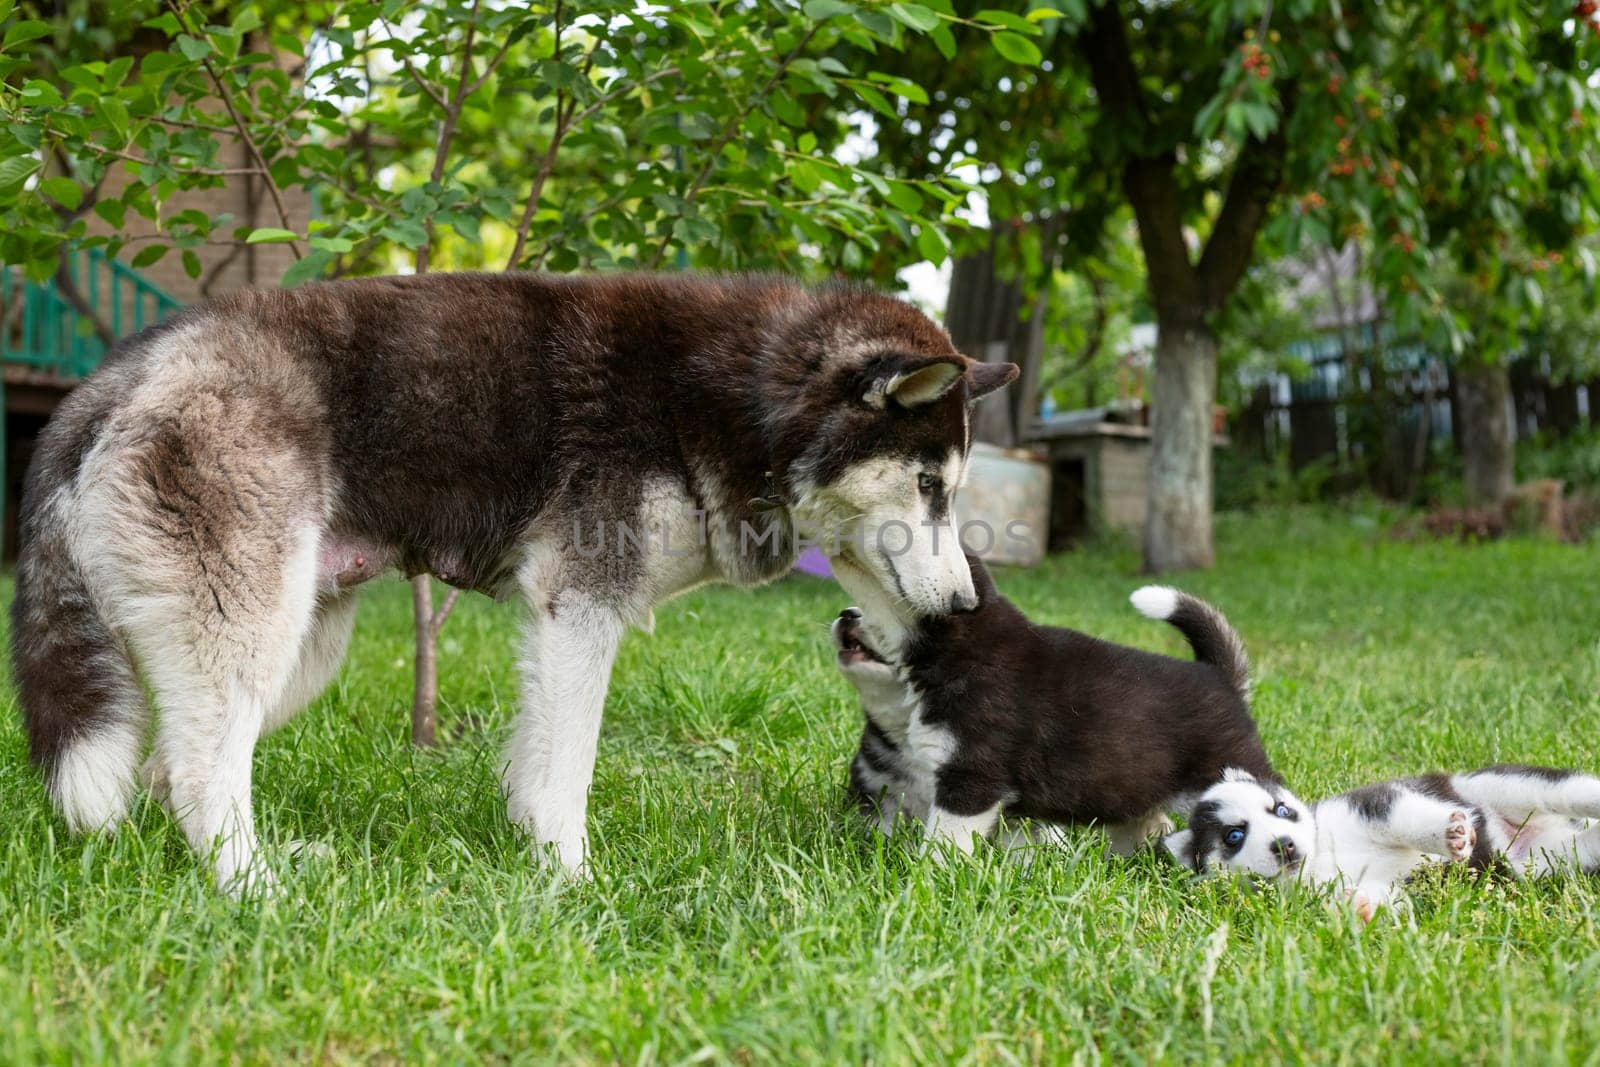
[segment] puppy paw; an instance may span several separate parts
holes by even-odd
[[[1444,838],[1446,861],[1452,863],[1464,863],[1469,859],[1475,846],[1477,838],[1476,831],[1468,814],[1463,811],[1451,812]]]
[[[1353,890],[1348,893],[1347,902],[1362,923],[1370,923],[1375,916],[1379,906],[1378,902],[1364,890]]]

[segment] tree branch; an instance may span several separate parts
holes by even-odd
[[[1286,129],[1293,111],[1295,96],[1292,86],[1286,86],[1282,95],[1283,111],[1277,128],[1264,140],[1251,137],[1239,152],[1222,206],[1199,259],[1198,274],[1201,280],[1203,301],[1209,312],[1219,310],[1231,295],[1250,263],[1255,240],[1281,184],[1287,147]]]
[[[258,167],[226,168],[209,168],[185,164],[181,167],[185,173],[210,177],[228,177],[246,175],[265,175],[266,171]],[[96,155],[136,163],[142,166],[157,166],[156,161],[128,152],[85,141],[81,146],[86,150]]]
[[[456,587],[451,587],[441,605],[431,616],[430,624],[436,637],[450,615],[459,598],[461,590]]]
[[[622,193],[608,198],[594,205],[576,217],[563,232],[569,233],[574,229],[582,226],[597,215],[614,207],[625,198]],[[538,254],[528,269],[538,271],[556,246],[553,236],[546,241]]]
[[[1083,348],[1074,360],[1058,377],[1064,379],[1072,377],[1089,366],[1099,354],[1102,348],[1109,316],[1103,280],[1086,269],[1084,273],[1090,287],[1094,306],[1094,317],[1086,336]]]
[[[692,181],[683,198],[685,204],[692,203],[698,195],[722,150],[742,126],[751,112],[766,98],[794,61],[798,59],[820,26],[820,22],[813,22],[792,49],[782,57],[771,75],[758,91],[748,100],[738,114],[726,125],[716,141],[707,150],[704,162]],[[647,267],[652,270],[658,268],[673,240],[670,230],[663,237]]]
[[[508,258],[505,269],[512,270],[521,259],[543,189],[554,167],[561,143],[568,127],[565,90],[558,87],[556,91],[554,111],[555,124],[549,144],[531,185],[530,192],[517,226],[513,248]],[[556,0],[553,9],[553,37],[552,56],[559,61],[562,44],[562,1]]]
[[[219,99],[229,114],[241,140],[259,168],[272,198],[283,228],[294,232],[296,228],[291,222],[279,188],[262,153],[251,136],[244,120],[208,55],[201,61],[217,91]],[[166,4],[184,30],[197,38],[201,36],[189,25],[184,7],[175,0],[166,0]],[[288,245],[297,261],[303,257],[297,241],[289,241]]]
[[[461,65],[455,96],[446,103],[435,150],[435,156],[430,175],[430,183],[436,185],[441,181],[448,161],[449,151],[465,101],[470,94],[466,91],[470,83],[472,54],[476,38],[477,18],[482,0],[474,0],[470,14],[461,54]],[[431,216],[425,223],[426,240],[416,252],[416,274],[426,273],[431,255],[433,227]]]
[[[1152,298],[1159,309],[1199,305],[1200,287],[1184,236],[1181,193],[1174,174],[1177,159],[1169,149],[1156,156],[1129,155],[1123,165],[1122,186],[1136,217]],[[1091,8],[1090,19],[1079,40],[1103,112],[1122,128],[1124,143],[1138,144],[1150,140],[1152,123],[1133,60],[1125,26],[1115,0]]]

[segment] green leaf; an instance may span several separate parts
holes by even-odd
[[[904,182],[892,182],[889,187],[888,200],[893,206],[909,215],[913,215],[921,211],[924,205],[923,198],[912,185]]]
[[[93,212],[115,229],[120,230],[124,224],[126,212],[126,206],[120,199],[98,200],[93,207]]]
[[[58,176],[43,180],[39,186],[40,192],[54,200],[69,211],[75,211],[82,202],[83,190],[75,181],[63,176]]]
[[[857,84],[852,86],[855,92],[875,110],[892,120],[896,122],[901,121],[900,116],[882,93],[871,87],[863,84]]]
[[[929,97],[926,91],[920,86],[904,78],[875,72],[869,75],[869,79],[883,85],[888,90],[917,104],[925,105],[929,103]]]
[[[0,161],[0,193],[9,193],[19,189],[40,166],[40,161],[32,155],[14,157]]]
[[[209,42],[195,38],[187,34],[181,34],[176,38],[176,43],[179,50],[186,58],[193,62],[198,62],[211,54],[212,48]]]
[[[319,279],[334,259],[333,253],[321,249],[311,251],[287,270],[279,281],[282,288],[290,288],[308,281]]]
[[[381,232],[383,236],[400,244],[409,249],[417,249],[429,241],[427,231],[422,222],[412,219],[398,219],[383,228]]]
[[[938,14],[929,8],[917,3],[891,3],[888,9],[890,16],[909,28],[925,33],[934,29],[943,22]]]
[[[9,50],[15,46],[50,34],[52,30],[49,23],[37,20],[25,20],[14,25],[7,30],[0,49]]]
[[[137,254],[131,262],[132,266],[137,269],[147,267],[157,262],[165,256],[169,250],[169,246],[162,244],[154,244],[146,247]]]
[[[254,229],[246,239],[246,244],[282,243],[294,241],[299,239],[299,235],[293,231],[280,228],[267,227]]]
[[[823,177],[818,167],[809,161],[801,160],[793,163],[789,169],[790,179],[800,191],[808,196],[816,191],[822,185]]]
[[[924,221],[920,227],[917,237],[917,249],[922,256],[936,265],[942,264],[948,255],[948,244],[944,235],[938,228]]]
[[[992,35],[991,42],[996,51],[1003,57],[1011,62],[1033,66],[1039,65],[1042,61],[1042,52],[1036,44],[1027,38],[1011,32],[999,32]]]
[[[311,238],[309,243],[311,248],[327,251],[331,253],[347,253],[353,250],[354,244],[351,239],[342,237],[329,237],[319,236]]]
[[[819,21],[841,15],[853,14],[856,9],[854,4],[843,2],[843,0],[807,0],[801,10],[806,17]]]
[[[1277,126],[1277,115],[1269,105],[1258,101],[1249,100],[1241,103],[1245,122],[1254,137],[1259,140],[1265,140]]]
[[[1028,19],[1006,11],[985,8],[972,17],[979,22],[1009,29],[1028,36],[1036,36],[1042,33],[1041,27]]]
[[[37,79],[27,82],[21,91],[22,98],[31,104],[38,106],[60,106],[65,103],[60,93],[52,83]]]
[[[99,98],[98,105],[102,115],[114,131],[121,135],[125,134],[129,125],[129,115],[126,107],[121,100],[109,95],[103,95]]]
[[[27,262],[25,270],[28,280],[41,285],[52,279],[58,268],[58,261],[55,255],[52,253],[31,259]]]
[[[198,255],[192,250],[185,250],[182,254],[182,262],[185,273],[190,279],[198,279],[202,272],[202,264]]]

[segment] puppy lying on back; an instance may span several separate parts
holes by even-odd
[[[1600,779],[1574,771],[1515,765],[1498,765],[1458,775],[1433,774],[1373,784],[1306,806],[1276,783],[1262,782],[1243,772],[1230,772],[1199,799],[1186,829],[1166,837],[1168,851],[1198,873],[1219,870],[1336,886],[1364,921],[1402,894],[1405,881],[1428,863],[1460,863],[1479,870],[1502,864],[1518,876],[1540,877],[1563,871],[1593,872],[1600,868],[1600,827],[1589,824],[1600,817]]]
[[[970,613],[929,618],[907,627],[888,610],[845,609],[833,625],[838,667],[857,689],[868,722],[849,777],[851,791],[886,832],[901,813],[923,823],[930,841],[944,839],[965,851],[992,833],[1001,815],[1053,823],[1096,821],[1107,826],[1115,849],[1126,855],[1148,837],[1170,827],[1167,814],[1181,809],[1230,767],[1243,767],[1267,782],[1276,780],[1248,709],[1248,664],[1239,638],[1219,613],[1203,602],[1169,588],[1146,587],[1133,594],[1133,603],[1145,616],[1168,621],[1183,633],[1196,652],[1194,663],[1120,646],[1073,631],[1034,624],[998,593],[981,561],[968,557],[980,605]]]

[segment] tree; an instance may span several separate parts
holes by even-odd
[[[176,250],[195,277],[206,249],[282,242],[294,252],[283,285],[345,274],[448,268],[656,268],[675,265],[813,273],[824,267],[855,272],[890,245],[942,259],[965,187],[945,173],[900,179],[830,152],[850,131],[846,113],[864,104],[882,109],[922,90],[865,62],[846,68],[831,52],[890,53],[920,34],[950,35],[946,20],[916,2],[639,5],[630,0],[508,5],[471,0],[366,0],[306,5],[275,0],[233,6],[169,0],[119,8],[118,23],[83,36],[69,23],[32,18],[1,0],[0,257],[41,280],[55,274],[62,249],[99,247],[143,267]],[[413,591],[417,628],[415,737],[432,740],[435,641],[456,594],[435,610],[429,578],[419,575]],[[246,178],[261,183],[273,208],[265,225],[166,206],[181,191]],[[296,224],[284,201],[291,189],[310,193],[322,209],[306,228]],[[130,215],[158,221],[157,231],[135,241],[126,230]],[[103,179],[114,170],[131,177],[112,194]],[[223,162],[226,146],[243,147],[243,165]],[[109,232],[91,231],[90,211]]]
[[[1167,5],[1059,0],[1052,9],[1014,10],[1008,24],[1015,37],[999,61],[966,29],[941,61],[923,41],[905,55],[903,69],[924,71],[930,104],[907,108],[907,121],[884,142],[905,174],[946,165],[952,153],[975,155],[990,166],[983,179],[992,218],[1049,221],[1059,238],[1019,268],[1031,272],[1096,252],[1117,206],[1127,204],[1137,221],[1148,292],[1160,330],[1153,395],[1153,453],[1144,563],[1151,571],[1211,563],[1211,409],[1216,393],[1219,321],[1262,246],[1272,253],[1352,239],[1371,244],[1367,262],[1398,330],[1418,329],[1459,351],[1467,340],[1462,325],[1444,306],[1435,278],[1475,245],[1498,298],[1512,301],[1518,281],[1509,266],[1492,263],[1499,235],[1533,233],[1541,251],[1560,250],[1595,222],[1598,203],[1592,165],[1563,151],[1596,129],[1594,25],[1554,6],[1501,4],[1491,12],[1464,0],[1406,7],[1318,5],[1304,0],[1213,0]]]

